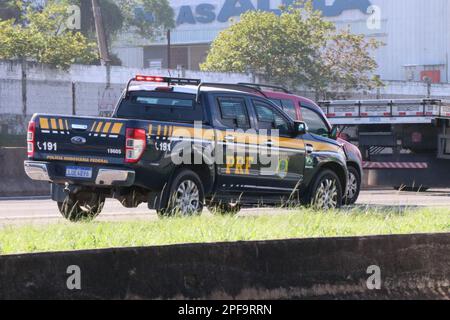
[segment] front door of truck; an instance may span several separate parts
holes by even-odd
[[[255,124],[259,137],[260,154],[260,158],[258,162],[258,179],[257,188],[261,191],[267,193],[284,195],[293,193],[293,191],[298,189],[303,180],[305,164],[305,147],[304,142],[301,136],[296,137],[292,135],[291,121],[279,110],[274,106],[261,99],[252,99],[252,111]]]
[[[217,186],[218,190],[230,193],[235,193],[239,194],[253,191],[249,186],[254,184],[258,176],[258,172],[254,164],[254,160],[250,153],[251,141],[251,135],[248,134],[247,130],[251,129],[250,118],[248,111],[246,98],[232,95],[224,94],[215,97],[215,111],[218,122],[216,126],[216,162],[218,174],[217,181]]]

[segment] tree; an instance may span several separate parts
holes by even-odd
[[[314,10],[311,1],[303,1],[295,5],[282,8],[282,12],[279,16],[272,12],[253,11],[243,14],[240,20],[225,31],[221,32],[213,43],[205,63],[201,65],[202,70],[208,71],[231,72],[250,72],[263,76],[267,81],[279,83],[292,88],[303,86],[314,90],[318,99],[326,97],[332,90],[369,89],[381,84],[378,78],[369,76],[377,68],[377,64],[371,56],[371,51],[376,49],[382,44],[374,40],[366,40],[364,36],[351,34],[348,30],[338,31],[332,23],[323,19],[321,12]]]
[[[67,7],[64,3],[57,3],[53,1],[49,1],[47,5],[40,10],[28,6],[22,9],[20,19],[23,23],[17,23],[16,19],[0,21],[0,59],[9,59],[30,60],[52,65],[58,68],[67,69],[74,63],[88,63],[96,59],[98,55],[95,44],[90,42],[81,33],[75,32],[65,28],[66,22],[69,18]]]
[[[123,29],[124,25],[124,17],[122,13],[121,9],[118,5],[115,0],[101,0],[99,2],[101,9],[104,22],[105,32],[108,36],[110,41],[115,36]],[[81,0],[70,0],[70,3],[79,6],[81,10],[81,32],[86,36],[92,39],[95,39],[96,35],[94,18],[93,14],[91,1]]]
[[[156,36],[161,35],[163,31],[174,27],[174,13],[167,0],[100,0],[99,3],[102,13],[105,31],[108,44],[111,45],[120,32],[125,31],[137,32],[141,36],[150,41],[154,39]],[[70,0],[70,3],[77,5],[81,8],[81,32],[90,39],[96,40],[96,36],[94,18],[92,8],[91,1],[79,0]],[[120,60],[116,57],[110,54],[112,59],[112,64],[120,64]]]
[[[137,30],[140,35],[146,39],[151,40],[160,35],[166,30],[174,28],[175,26],[174,12],[170,5],[168,0],[116,0],[123,13],[126,26],[129,28]]]

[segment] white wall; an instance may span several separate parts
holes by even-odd
[[[109,69],[99,66],[89,66],[75,65],[67,72],[60,71],[41,65],[32,64],[27,67],[26,96],[26,115],[23,115],[22,110],[24,103],[22,99],[23,87],[21,64],[14,62],[3,62],[0,65],[0,132],[23,133],[25,129],[27,120],[35,113],[72,114],[75,106],[75,114],[85,116],[95,116],[112,111],[128,80],[137,74],[168,76],[168,70],[156,70],[113,67]],[[346,93],[347,98],[375,98],[378,94],[382,97],[393,98],[403,98],[424,97],[427,93],[427,86],[422,83],[412,83],[397,81],[390,81],[378,92]],[[200,79],[205,82],[229,83],[252,82],[252,76],[244,74],[215,73],[187,71],[179,75],[172,71],[172,76],[177,76]],[[450,98],[450,84],[441,84],[432,86],[432,95],[436,97],[445,97]],[[311,93],[301,90],[305,96],[312,97]]]

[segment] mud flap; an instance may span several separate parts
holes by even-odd
[[[64,191],[65,187],[52,183],[51,186],[51,197],[53,201],[59,202],[63,202],[65,199],[67,195],[68,194]]]

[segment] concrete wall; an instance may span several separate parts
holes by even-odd
[[[27,153],[25,148],[0,148],[0,197],[29,196],[50,196],[50,185],[46,182],[39,182],[33,181],[27,177],[24,171],[23,163],[27,158]]]
[[[28,119],[35,113],[72,114],[91,116],[106,115],[112,111],[118,99],[128,80],[137,74],[148,74],[169,75],[167,70],[138,69],[121,67],[110,67],[75,65],[67,72],[60,71],[41,65],[29,63],[23,70],[21,63],[2,61],[0,65],[0,134],[25,134]],[[343,93],[341,98],[405,98],[424,97],[427,93],[427,86],[422,83],[392,82],[386,82],[386,86],[378,91],[372,91],[356,93]],[[193,78],[199,78],[206,82],[230,83],[245,82],[252,82],[252,76],[244,74],[215,73],[192,71],[187,70],[182,72],[172,71],[172,75]],[[450,97],[450,84],[439,84],[433,86],[432,93],[434,97]],[[299,88],[299,94],[313,98],[313,94]]]
[[[6,256],[0,256],[0,299],[310,299],[450,299],[450,234],[417,235],[291,240],[206,244],[188,244],[169,246],[137,248]],[[69,266],[78,266],[80,270],[81,290],[68,290],[67,285]],[[367,272],[369,266],[378,266],[380,270],[381,290],[368,290],[367,281],[374,271]]]
[[[22,134],[26,132],[27,123],[34,113],[73,114],[88,116],[106,115],[112,111],[128,80],[137,74],[146,74],[169,75],[168,70],[154,70],[118,67],[107,68],[99,66],[93,66],[75,65],[67,72],[57,70],[41,65],[29,63],[24,70],[19,62],[3,61],[0,65],[0,133],[7,134]],[[172,71],[172,76],[182,76],[192,78],[199,78],[209,82],[248,82],[252,79],[249,75],[205,73],[186,71],[181,74]],[[26,80],[22,77],[24,72],[26,76]]]

